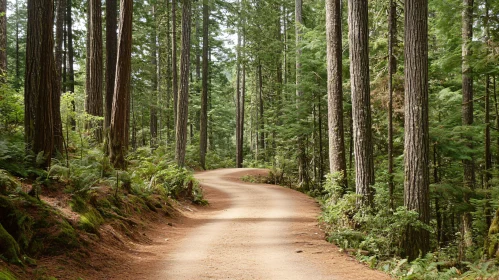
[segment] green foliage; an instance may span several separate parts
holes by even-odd
[[[3,280],[16,280],[17,278],[12,274],[8,271],[2,270],[0,270],[0,279]]]

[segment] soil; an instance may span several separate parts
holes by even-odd
[[[391,279],[388,275],[371,269],[341,251],[334,245],[326,242],[317,218],[320,213],[319,205],[311,198],[297,191],[273,185],[241,182],[240,177],[247,175],[265,175],[267,171],[258,169],[222,169],[213,171],[199,172],[194,175],[201,183],[209,206],[196,206],[186,202],[176,205],[179,212],[175,217],[153,216],[138,220],[132,236],[125,236],[108,225],[101,227],[100,237],[90,241],[92,250],[80,253],[81,257],[69,260],[63,256],[40,260],[37,270],[60,279],[146,279],[358,279]]]

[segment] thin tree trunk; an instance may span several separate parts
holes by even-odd
[[[117,0],[106,0],[106,71],[105,82],[106,86],[105,101],[105,114],[104,127],[106,142],[108,145],[109,141],[109,132],[111,120],[112,107],[116,74],[117,48],[117,35],[116,31],[117,27],[117,20],[118,16],[117,11],[118,9],[117,4]],[[105,144],[106,154],[110,153],[107,149],[109,146]]]
[[[263,86],[262,67],[261,62],[259,62],[258,69],[259,89],[259,114],[260,132],[259,143],[262,154],[263,153],[265,149],[265,135],[264,131],[265,127],[264,112],[263,88]]]
[[[302,52],[300,44],[302,35],[302,27],[303,23],[302,12],[302,0],[295,0],[295,13],[296,35],[296,84],[297,110],[299,115],[298,118],[299,122],[303,121],[304,117],[301,111],[304,110],[303,106],[305,106],[303,100],[303,91],[301,88],[301,56]],[[301,132],[298,136],[298,175],[299,185],[307,190],[308,187],[307,160],[305,142],[305,136]]]
[[[28,22],[26,52],[25,104],[25,137],[27,150],[35,155],[36,163],[39,167],[46,168],[50,166],[54,146],[53,137],[53,124],[52,95],[54,91],[55,64],[53,55],[46,55],[53,53],[54,42],[53,37],[53,0],[28,0]]]
[[[404,204],[407,208],[418,212],[420,221],[426,224],[430,223],[429,178],[429,134],[428,111],[428,0],[405,0],[405,7],[405,125],[405,165]],[[409,260],[413,260],[419,256],[424,256],[429,250],[429,232],[423,229],[410,226],[406,230],[405,240],[403,244],[404,254]]]
[[[174,118],[175,130],[177,125],[178,105],[178,80],[177,59],[177,36],[176,31],[177,27],[176,12],[177,3],[176,0],[172,0],[172,80],[173,102]]]
[[[359,196],[357,203],[359,205],[371,206],[373,202],[373,193],[371,185],[374,184],[373,148],[371,126],[370,89],[369,67],[368,24],[368,0],[348,0],[348,6],[349,10],[348,14],[349,30],[350,60],[351,61],[350,68],[352,100],[354,139],[355,168],[356,172],[356,192]]]
[[[181,73],[180,78],[180,90],[178,100],[177,112],[178,112],[176,128],[176,151],[175,158],[179,167],[183,167],[185,163],[185,156],[187,141],[188,108],[189,90],[190,57],[191,43],[190,37],[191,35],[191,0],[183,0],[182,11],[182,35],[181,44],[182,46],[180,68]]]
[[[87,88],[86,111],[90,115],[98,117],[103,117],[103,96],[102,92],[103,80],[103,74],[102,33],[102,21],[101,0],[89,0],[89,34],[88,40],[89,44],[87,56],[88,68],[87,72],[90,76],[87,76]],[[103,139],[102,134],[102,121],[95,121],[91,126],[94,130],[95,139],[100,143]]]
[[[388,117],[388,174],[389,178],[388,180],[390,205],[390,209],[394,210],[394,201],[393,192],[394,194],[393,169],[393,90],[393,76],[396,72],[396,59],[394,55],[394,49],[396,42],[395,42],[397,34],[397,20],[396,18],[397,8],[395,0],[390,0],[389,25],[389,32],[388,45],[389,58],[388,67],[389,77],[388,86],[389,94]]]
[[[6,82],[7,68],[7,0],[0,0],[0,82]]]
[[[208,4],[208,0],[203,0],[203,38],[202,61],[202,85],[201,102],[200,125],[200,163],[202,168],[206,170],[206,158],[208,139],[208,135],[207,131],[208,125],[208,79],[209,67],[208,63],[209,33],[209,20],[210,10]]]
[[[342,16],[341,9],[341,0],[326,0],[326,28],[328,75],[328,81],[327,85],[328,91],[328,117],[330,173],[337,173],[340,177],[339,184],[346,189],[347,182],[344,134],[343,113],[342,67],[342,44],[341,21]]]
[[[130,99],[131,62],[132,38],[133,1],[134,0],[120,0],[121,5],[120,14],[119,36],[116,71],[115,88],[112,110],[110,128],[110,144],[109,142],[110,159],[115,168],[123,169],[126,168],[126,163],[125,158],[128,147],[128,142]]]
[[[19,7],[18,0],[16,0],[15,4],[16,6],[16,54],[16,79],[15,88],[18,89],[20,88],[21,84],[20,64],[20,43],[19,45],[20,40],[19,36],[20,26],[19,21],[20,23],[19,14]]]
[[[74,50],[73,43],[72,20],[72,0],[67,0],[66,22],[67,26],[68,46],[68,64],[69,70],[68,68],[69,82],[68,80],[69,86],[69,91],[74,94],[75,92],[75,86],[74,63]],[[71,122],[72,129],[75,130],[76,128],[76,120],[72,117]],[[76,112],[76,107],[74,99],[72,102],[72,108],[73,112]]]
[[[53,86],[52,100],[53,118],[54,147],[54,156],[63,151],[63,136],[62,123],[60,111],[62,88],[62,76],[63,54],[63,37],[64,33],[63,30],[65,18],[66,4],[66,0],[58,0],[56,10],[57,13],[56,18],[56,33],[55,56],[55,74]]]
[[[462,92],[463,96],[462,113],[462,122],[463,126],[469,126],[473,124],[473,84],[472,71],[470,63],[471,53],[471,48],[470,44],[472,39],[473,15],[473,0],[463,0],[462,25]],[[460,262],[465,260],[465,250],[472,245],[472,220],[471,213],[466,212],[462,215],[461,235],[463,239],[460,245],[459,258]],[[475,180],[474,163],[473,159],[467,160],[463,160],[464,176],[464,186],[465,190],[464,199],[465,203],[470,204],[470,196],[474,189]],[[472,139],[467,137],[468,147],[472,148]]]
[[[158,119],[157,108],[158,104],[157,101],[159,93],[158,86],[159,88],[159,66],[158,53],[159,49],[157,45],[156,16],[156,8],[153,4],[152,11],[152,17],[154,21],[153,31],[151,35],[152,42],[152,63],[154,66],[154,73],[152,76],[152,87],[151,92],[153,93],[151,98],[150,111],[150,132],[151,136],[150,143],[151,148],[155,148],[157,146],[158,126]]]

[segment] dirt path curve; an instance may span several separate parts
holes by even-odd
[[[148,276],[149,279],[390,279],[385,274],[372,270],[343,254],[338,252],[338,248],[323,240],[323,234],[318,227],[317,220],[319,209],[317,203],[305,195],[296,191],[272,185],[245,183],[238,180],[244,175],[262,172],[254,169],[223,169],[198,173],[195,177],[200,181],[213,208],[208,211],[194,212],[191,216],[192,221],[180,226],[176,241],[165,252],[165,259],[157,274]]]

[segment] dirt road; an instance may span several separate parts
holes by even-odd
[[[212,210],[193,212],[184,225],[179,225],[175,242],[171,241],[168,249],[164,248],[165,259],[157,274],[145,277],[151,279],[367,279],[390,279],[386,275],[370,269],[338,251],[338,248],[324,241],[324,235],[316,224],[320,208],[312,199],[301,193],[278,186],[247,183],[238,180],[244,175],[262,172],[254,169],[225,169],[198,173],[196,177],[204,188]]]

